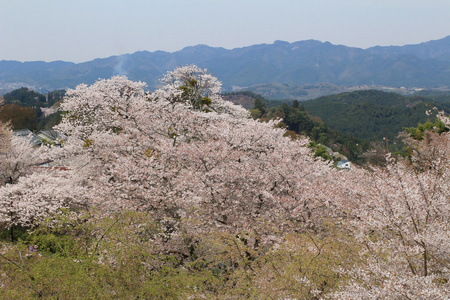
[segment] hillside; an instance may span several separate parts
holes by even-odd
[[[416,126],[419,123],[431,121],[425,112],[435,106],[448,109],[448,105],[441,103],[436,103],[432,99],[419,96],[409,97],[402,96],[398,94],[385,92],[374,90],[357,91],[322,97],[314,100],[306,101],[302,103],[306,110],[324,120],[329,127],[357,137],[372,140],[381,140],[385,137],[392,141],[404,127]]]
[[[126,75],[132,80],[145,81],[151,89],[159,85],[159,80],[164,72],[181,65],[194,64],[207,69],[222,81],[224,90],[236,90],[267,83],[283,84],[292,86],[317,84],[326,82],[335,85],[355,86],[362,85],[372,85],[416,87],[425,87],[450,86],[450,48],[445,46],[449,38],[431,42],[421,46],[406,46],[393,49],[384,47],[372,48],[366,50],[314,40],[309,40],[290,43],[276,40],[273,44],[262,44],[228,50],[223,48],[216,48],[203,45],[188,47],[172,53],[161,51],[152,52],[144,51],[105,58],[77,64],[68,62],[32,62],[0,61],[0,89],[3,93],[22,86],[31,87],[40,91],[72,88],[81,83],[91,84],[99,78],[109,78],[114,75]],[[422,51],[413,49],[427,49]]]
[[[259,94],[249,91],[239,91],[237,92],[225,93],[222,95],[223,99],[231,102],[237,105],[241,105],[248,110],[252,109],[256,99],[260,100],[264,103],[267,108],[272,108],[283,104],[287,102],[293,102],[290,100],[284,100],[286,101],[269,99]]]
[[[65,90],[59,90],[50,92],[44,95],[27,88],[20,88],[7,93],[2,97],[4,102],[0,107],[0,122],[9,122],[14,130],[25,129],[35,130],[46,129],[50,129],[60,121],[61,117],[61,112],[55,112],[52,106],[63,98],[65,94]]]
[[[427,90],[423,90],[418,92],[414,95],[426,97],[432,99],[437,102],[445,104],[450,104],[450,91],[439,91]]]
[[[320,97],[339,93],[347,91],[347,88],[344,87],[326,83],[322,83],[301,85],[292,85],[281,83],[265,83],[263,84],[257,84],[249,86],[245,90],[251,91],[255,93],[263,96],[270,99],[295,99],[301,101],[313,99]]]

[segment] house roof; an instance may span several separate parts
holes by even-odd
[[[13,130],[13,135],[17,137],[24,138],[28,138],[33,145],[38,146],[42,144],[42,140],[35,134],[28,129],[23,129],[19,130]]]
[[[59,144],[61,141],[66,139],[67,138],[57,131],[51,129],[49,130],[41,130],[41,131],[37,133],[37,135],[39,138],[44,139],[52,143]]]
[[[347,160],[342,160],[338,162],[337,165],[338,168],[343,168],[347,166],[348,167],[350,167],[350,162]]]
[[[22,137],[26,137],[33,134],[29,129],[22,129],[18,130],[13,130],[13,134],[16,136]]]

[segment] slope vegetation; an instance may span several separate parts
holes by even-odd
[[[322,97],[314,100],[306,101],[302,103],[306,110],[324,120],[329,127],[360,138],[372,140],[381,140],[385,137],[392,141],[404,127],[409,127],[432,120],[424,113],[428,110],[435,106],[448,109],[448,105],[444,103],[437,103],[431,99],[419,96],[411,97],[405,97],[397,94],[373,90],[367,91],[357,91]]]

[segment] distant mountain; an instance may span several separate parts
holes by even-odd
[[[277,41],[272,44],[262,44],[229,50],[222,48],[215,48],[204,45],[188,47],[173,53],[160,51],[152,52],[144,51],[105,58],[77,64],[68,62],[32,62],[0,61],[0,88],[3,92],[25,86],[41,91],[72,88],[81,83],[91,84],[99,78],[108,78],[114,75],[126,75],[132,80],[140,80],[148,83],[150,90],[159,85],[159,80],[165,72],[181,65],[194,64],[207,69],[222,81],[225,90],[233,90],[269,83],[293,86],[326,83],[340,86],[371,85],[418,87],[427,87],[450,86],[450,36],[443,39],[420,44],[400,47],[375,47],[364,50],[359,48],[350,47],[312,40],[301,41],[292,43]]]
[[[415,56],[421,59],[435,59],[450,62],[450,35],[444,38],[439,40],[435,40],[414,45],[396,46],[388,46],[384,47],[378,46],[367,49],[371,54],[375,54],[377,55],[381,54],[385,55],[400,54],[410,54]]]

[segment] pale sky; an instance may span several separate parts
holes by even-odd
[[[229,0],[20,0],[0,0],[0,60],[36,61],[34,60],[51,61],[59,60],[81,62],[143,50],[152,51],[160,50],[174,52],[186,47],[201,44],[229,49],[281,40],[291,42],[312,39],[361,48],[366,48],[377,45],[397,45],[414,44],[443,38],[450,34],[450,0],[444,0]]]

